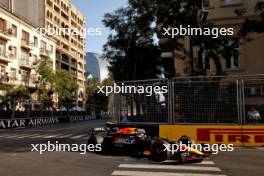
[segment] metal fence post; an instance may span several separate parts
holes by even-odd
[[[242,125],[246,124],[246,113],[245,98],[245,89],[244,84],[244,80],[242,77],[241,82],[241,110],[242,118],[241,116],[242,121]]]
[[[238,125],[241,124],[242,124],[242,120],[241,107],[241,86],[240,81],[238,78],[236,81],[236,89],[237,103],[237,109],[238,121]]]
[[[15,117],[16,106],[16,102],[15,99],[12,103],[12,110],[11,119],[14,119]]]
[[[172,80],[168,80],[167,82],[168,88],[168,122],[169,124],[173,124],[173,90],[174,92],[173,85],[172,87],[173,82]]]

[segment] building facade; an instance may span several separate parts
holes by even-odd
[[[255,19],[259,18],[259,15],[255,11],[255,6],[259,0],[204,0],[204,9],[208,11],[208,15],[207,20],[213,23],[216,27],[233,28],[235,33],[234,36],[238,32],[244,22],[246,18]],[[264,34],[259,34],[255,33],[250,35],[250,41],[242,44],[238,44],[231,58],[221,58],[221,62],[222,68],[225,74],[230,75],[246,75],[263,74],[264,72],[262,66],[264,63],[263,57],[264,57],[263,47],[264,43]],[[171,70],[169,71],[175,71],[175,76],[185,76],[189,74],[186,71],[186,55],[176,50],[170,43],[170,39],[166,38],[160,34],[159,37],[160,38],[159,42],[162,52],[161,56],[164,60],[165,66]],[[211,60],[208,69],[208,75],[215,75],[216,69],[214,64]],[[237,16],[234,11],[237,9],[245,9],[247,10],[244,16]],[[188,40],[182,40],[182,43],[187,49],[188,45]],[[197,55],[197,51],[194,47],[193,51],[194,55]],[[194,63],[199,61],[195,60],[194,59]]]
[[[7,10],[0,7],[0,83],[6,85],[20,86],[21,85],[33,90],[37,88],[38,76],[34,67],[34,63],[39,60],[47,57],[51,58],[53,64],[53,68],[55,72],[56,65],[55,58],[56,54],[55,47],[56,44],[54,39],[48,36],[42,35],[35,30],[35,26],[21,19]],[[37,99],[37,95],[33,95],[32,99]],[[0,94],[5,94],[5,92],[1,92]]]
[[[40,28],[53,29],[75,29],[79,31],[83,31],[85,24],[85,18],[75,6],[68,0],[5,0],[0,0],[0,4],[7,7],[10,11],[22,18],[24,18]],[[56,42],[56,70],[64,69],[70,71],[73,77],[74,81],[78,84],[79,88],[78,95],[78,100],[79,104],[84,104],[85,100],[85,54],[84,50],[85,46],[85,39],[81,34],[75,35],[61,34],[63,35],[52,35]]]
[[[104,80],[109,77],[108,62],[102,58],[99,54],[88,52],[86,55],[85,59],[88,64],[85,66],[87,75],[88,77],[97,78],[102,82]]]

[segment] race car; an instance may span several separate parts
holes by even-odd
[[[152,138],[146,135],[146,130],[139,128],[128,127],[120,128],[116,127],[114,128],[105,127],[101,128],[93,128],[90,133],[90,136],[88,140],[88,144],[101,144],[102,149],[102,153],[107,154],[118,154],[127,155],[138,159],[142,158],[146,158],[154,161],[161,162],[167,160],[177,160],[181,162],[194,161],[200,161],[210,156],[212,154],[209,152],[205,152],[189,147],[188,144],[194,144],[194,142],[191,138],[187,136],[183,136],[177,141],[170,141],[166,139]],[[174,149],[177,148],[177,150]]]
[[[124,154],[133,155],[135,151],[140,151],[144,148],[150,145],[150,138],[146,136],[145,130],[144,129],[132,128],[128,127],[119,129],[120,128],[112,128],[104,127],[102,128],[95,128],[91,129],[90,136],[88,140],[88,144],[101,144],[102,149],[102,153],[109,154]]]

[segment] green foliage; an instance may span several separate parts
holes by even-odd
[[[161,29],[169,27],[178,27],[181,25],[186,28],[189,25],[194,28],[198,27],[203,28],[213,28],[213,24],[209,23],[203,10],[202,4],[202,0],[143,0],[139,1],[129,0],[128,6],[117,10],[113,13],[105,15],[104,22],[105,26],[114,31],[114,34],[110,35],[107,43],[104,48],[104,56],[109,60],[111,65],[110,69],[113,73],[114,79],[118,81],[121,80],[146,79],[155,78],[160,72],[156,69],[162,64],[159,59],[160,51],[158,47],[153,42],[153,37],[157,32],[157,24]],[[180,41],[185,36],[180,36],[170,40],[171,47],[172,47],[180,51],[185,55],[188,73],[191,75],[205,75],[211,59],[215,64],[217,76],[223,74],[220,59],[221,57],[230,58],[233,51],[235,39],[221,36],[217,38],[212,38],[212,36],[190,36],[190,48],[187,49]],[[199,52],[205,54],[205,61],[200,58],[194,58],[192,51],[194,47],[201,48]],[[199,59],[200,64],[196,66],[194,61]],[[174,75],[174,73],[169,73],[166,75]],[[172,63],[166,66],[171,67]],[[166,68],[164,70],[170,70],[172,69]]]
[[[121,8],[112,13],[105,14],[103,22],[105,26],[112,30],[113,34],[109,35],[108,40],[104,47],[104,58],[108,59],[110,63],[110,71],[112,72],[114,80],[118,81],[125,80],[145,79],[156,78],[160,73],[155,67],[160,64],[160,51],[157,45],[152,42],[154,42],[153,38],[155,33],[155,29],[152,24],[155,19],[155,17],[149,7],[153,4],[148,0],[143,0],[141,1],[129,1],[128,6],[124,8]]]
[[[96,78],[92,78],[94,79],[88,79],[86,84],[86,103],[88,108],[91,105],[99,105],[105,108],[106,111],[108,104],[109,106],[109,99],[113,98],[112,97],[111,95],[107,97],[106,95],[101,93],[97,93],[99,89],[98,90],[98,86],[111,86],[115,83],[114,82],[111,78],[105,79],[102,83]]]
[[[54,81],[53,90],[57,93],[59,98],[59,102],[66,102],[68,103],[73,102],[75,101],[77,97],[77,93],[78,87],[77,83],[74,81],[70,72],[65,70],[60,70],[56,72],[53,79]]]
[[[259,13],[260,18],[253,18],[255,19],[250,18],[246,18],[245,22],[243,24],[238,37],[242,38],[245,41],[249,41],[250,39],[248,36],[248,34],[256,32],[257,33],[263,33],[264,31],[264,2],[262,1],[258,1],[255,7],[255,11],[258,15]],[[244,15],[247,11],[247,9],[243,10],[243,12],[241,12],[241,9],[236,9],[235,12],[238,16],[244,16]]]
[[[25,87],[20,86],[20,87],[15,88],[10,91],[9,90],[5,96],[9,99],[30,99],[30,94],[29,90]]]
[[[3,96],[1,96],[1,101],[5,101],[14,100],[22,99],[27,100],[25,99],[30,99],[30,94],[29,90],[25,87],[21,86],[17,87],[15,87],[4,90],[7,93]]]
[[[172,44],[174,48],[184,53],[187,66],[187,71],[189,75],[205,75],[209,65],[211,59],[215,65],[216,71],[216,75],[222,75],[223,73],[222,66],[220,60],[222,56],[225,59],[231,56],[232,51],[234,50],[233,43],[235,43],[234,38],[225,36],[220,36],[217,38],[212,38],[212,36],[205,35],[189,36],[189,43],[190,47],[186,49],[186,47],[179,40],[187,37],[184,36],[179,36],[174,39],[170,39]],[[157,0],[157,7],[156,5],[158,20],[157,24],[162,24],[161,29],[165,28],[174,27],[179,28],[181,24],[181,26],[187,28],[188,26],[192,28],[209,28],[211,29],[215,26],[207,20],[207,12],[203,9],[202,4],[202,0]],[[200,57],[195,58],[192,52],[194,47],[199,49],[200,54],[204,53],[205,60]],[[199,65],[195,65],[194,59],[198,61]]]
[[[36,72],[39,76],[37,82],[36,81],[38,88],[38,94],[40,94],[40,99],[43,100],[51,101],[51,96],[53,93],[53,91],[48,89],[49,87],[47,86],[51,86],[55,83],[54,80],[55,74],[53,70],[53,63],[51,59],[47,57],[42,57],[42,58],[36,61],[33,65]]]
[[[10,104],[13,105],[13,102],[16,100],[27,100],[31,98],[30,93],[28,89],[25,87],[22,86],[18,87],[9,87],[9,89],[7,89],[3,90],[7,93],[3,96],[0,96],[0,108],[6,107],[8,111],[9,109],[10,111]]]

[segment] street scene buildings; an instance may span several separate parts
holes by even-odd
[[[259,17],[255,10],[255,6],[258,0],[247,1],[239,0],[206,0],[203,4],[203,13],[206,13],[206,18],[211,22],[217,27],[234,28],[235,36],[241,28],[246,18],[254,19],[258,19]],[[228,75],[245,75],[264,74],[262,66],[264,64],[263,57],[262,47],[264,43],[264,34],[251,34],[251,41],[247,43],[243,44],[237,44],[236,48],[233,52],[232,57],[227,59],[222,57],[221,64],[224,72]],[[186,55],[183,53],[178,51],[169,44],[169,39],[161,35],[159,42],[162,52],[161,56],[166,64],[171,66],[167,68],[169,69],[175,70],[175,76],[185,76],[189,74],[186,71]],[[211,61],[209,65],[201,65],[201,67],[206,67],[207,72],[207,76],[216,74],[216,69],[214,63]],[[196,57],[194,61],[198,66],[199,59],[205,59],[204,55],[199,55],[199,48],[193,48],[193,52]],[[235,13],[235,9],[246,9],[246,13],[242,16],[238,17]],[[182,41],[186,48],[188,47],[188,40],[184,40],[186,41]]]
[[[1,84],[11,85],[18,86],[24,86],[30,89],[37,89],[38,76],[34,68],[34,63],[46,57],[48,57],[52,60],[53,64],[53,71],[56,67],[55,62],[56,55],[55,54],[56,41],[52,37],[45,35],[41,35],[36,31],[36,27],[30,23],[20,18],[7,10],[3,8],[0,8],[0,70],[1,74],[0,76]],[[31,96],[33,99],[37,100],[37,94]],[[2,91],[1,94],[3,95],[6,93]]]
[[[8,10],[12,13],[29,22],[35,26],[35,29],[39,28],[54,29],[64,28],[71,29],[75,29],[79,31],[83,30],[85,23],[85,18],[71,2],[67,0],[58,0],[54,1],[48,0],[6,0],[1,0],[0,2],[4,8]],[[85,39],[80,33],[77,35],[50,35],[55,41],[54,50],[56,58],[55,67],[56,70],[64,69],[70,71],[72,75],[74,80],[78,85],[79,88],[78,93],[78,98],[77,102],[81,108],[84,104],[85,100],[85,71],[84,67],[85,63],[85,54],[84,50],[85,44]]]

